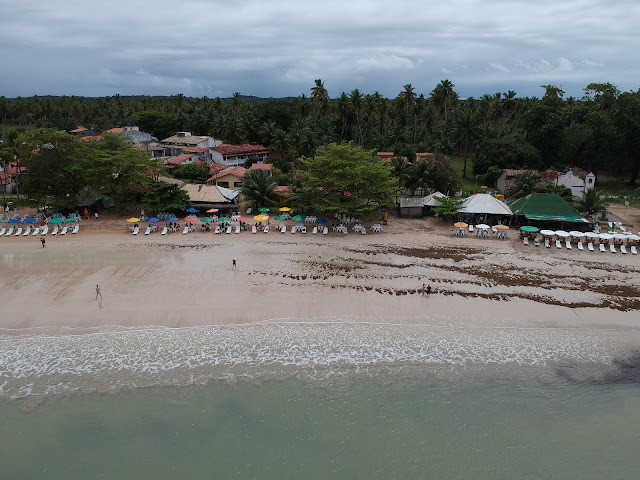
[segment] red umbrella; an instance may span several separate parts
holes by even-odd
[[[186,217],[184,221],[187,222],[196,222],[199,220],[195,217],[189,216],[190,217]]]
[[[237,220],[240,221],[247,221],[248,219],[247,217],[241,216],[242,217],[238,217]]]

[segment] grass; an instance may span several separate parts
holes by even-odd
[[[640,186],[632,186],[628,184],[628,177],[617,176],[609,174],[603,173],[597,177],[596,189],[601,190],[603,194],[613,196],[618,198],[608,199],[610,203],[624,205],[627,200],[630,206],[636,208],[640,208]],[[624,198],[625,196],[634,198]]]
[[[464,164],[464,156],[448,155],[447,157],[451,163],[452,167],[458,172],[459,176],[460,188],[464,191],[475,191],[479,189],[480,185],[476,184],[476,180],[475,175],[472,174],[472,165],[471,156],[467,156],[467,176],[465,179],[463,176]]]

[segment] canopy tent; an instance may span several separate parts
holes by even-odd
[[[476,214],[499,215],[513,215],[512,211],[506,203],[497,199],[490,194],[480,193],[471,196],[465,199],[459,212],[463,214]]]
[[[514,202],[511,206],[514,215],[523,215],[529,220],[554,221],[563,222],[588,223],[586,219],[581,218],[580,214],[561,197],[559,195],[550,193],[532,193]]]
[[[442,205],[441,201],[439,201],[439,198],[448,198],[447,196],[438,191],[439,192],[435,192],[428,195],[423,198],[423,205],[429,207],[433,207]]]

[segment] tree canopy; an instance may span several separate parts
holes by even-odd
[[[328,213],[348,213],[356,215],[375,215],[391,203],[397,191],[397,181],[391,176],[391,166],[377,157],[374,153],[354,144],[333,144],[319,147],[314,157],[300,157],[294,174],[298,184],[291,197],[291,202],[304,207],[310,207],[319,212]]]

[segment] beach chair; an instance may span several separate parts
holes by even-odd
[[[237,234],[239,234],[241,229],[240,230],[240,225],[236,225],[235,232]]]
[[[627,251],[625,245],[620,245],[620,249],[621,253],[626,254],[627,254]]]
[[[469,225],[468,227],[468,231],[471,233],[475,232],[474,231],[474,229],[473,225]]]
[[[217,224],[215,230],[214,229],[214,234],[219,234],[221,230],[219,224]]]
[[[613,243],[609,245],[609,248],[611,253],[617,253],[616,249],[614,244]]]
[[[23,229],[20,227],[18,227],[16,231],[15,236],[20,236],[22,233]]]
[[[138,226],[134,227],[134,228],[132,232],[133,235],[138,235],[140,228],[141,227]]]
[[[583,245],[581,241],[578,241],[577,246],[578,250],[583,251],[584,249]]]
[[[59,231],[59,226],[57,225],[55,225],[53,231],[52,230],[52,235],[57,235]]]
[[[323,231],[323,235],[328,235],[328,227],[324,227]]]
[[[227,227],[226,234],[231,234],[232,232],[232,226],[230,225]]]
[[[304,226],[300,227],[299,227],[302,234],[306,234],[306,227]]]
[[[281,233],[284,233],[282,234],[286,233],[287,229],[287,228],[284,224],[281,228]]]
[[[317,234],[318,228],[319,227],[315,226],[314,227],[312,231],[312,234],[315,235]]]
[[[40,227],[37,227],[33,229],[32,236],[35,236],[39,234],[40,232]]]
[[[256,225],[253,225],[252,228],[252,232],[253,234],[257,233],[257,229]]]
[[[364,227],[362,227],[361,232],[362,235],[366,235],[367,231],[366,233],[366,228]]]
[[[605,244],[601,243],[600,242],[599,247],[600,252],[606,252]]]
[[[23,234],[23,236],[29,236],[31,233],[32,229],[33,228],[29,225],[26,229]]]
[[[6,236],[10,236],[12,235],[14,231],[14,227],[12,225],[7,232],[6,235]]]
[[[189,232],[189,226],[187,225],[186,224],[183,230],[183,235],[186,234],[190,233]]]
[[[47,225],[45,225],[45,226],[41,228],[40,235],[45,235],[47,234],[49,230],[49,226]]]
[[[298,228],[297,224],[296,226],[295,224],[293,227],[292,225],[291,233],[294,234],[295,234]]]
[[[79,224],[76,224],[73,229],[72,232],[72,234],[77,234],[79,230]]]
[[[572,249],[571,242],[569,240],[566,240],[565,245],[566,243],[566,247],[569,251],[570,250]]]
[[[632,245],[630,248],[631,254],[636,255],[637,255],[637,249],[635,245]]]
[[[523,244],[527,246],[529,245],[529,240],[527,236],[524,236],[523,239]]]
[[[146,235],[150,235],[151,231],[151,227],[149,226],[147,226],[147,227],[144,234]]]
[[[534,244],[537,248],[538,246],[539,248],[540,244],[538,237],[535,237],[534,240]]]
[[[166,235],[168,231],[168,227],[166,226],[165,226],[162,231],[161,234],[162,235]]]
[[[551,241],[547,238],[545,238],[545,246],[546,248],[550,248],[551,247],[550,242]]]
[[[268,233],[269,231],[269,226],[265,226],[263,231],[265,232],[263,233]]]
[[[562,246],[560,240],[556,240],[555,242],[557,250],[558,249],[562,248]]]
[[[592,242],[588,242],[587,246],[588,250],[592,252],[594,251],[594,247]]]
[[[65,226],[60,233],[62,235],[66,235],[67,231],[68,231],[68,227],[66,226]]]
[[[3,236],[6,230],[4,227],[0,227],[0,236]]]

